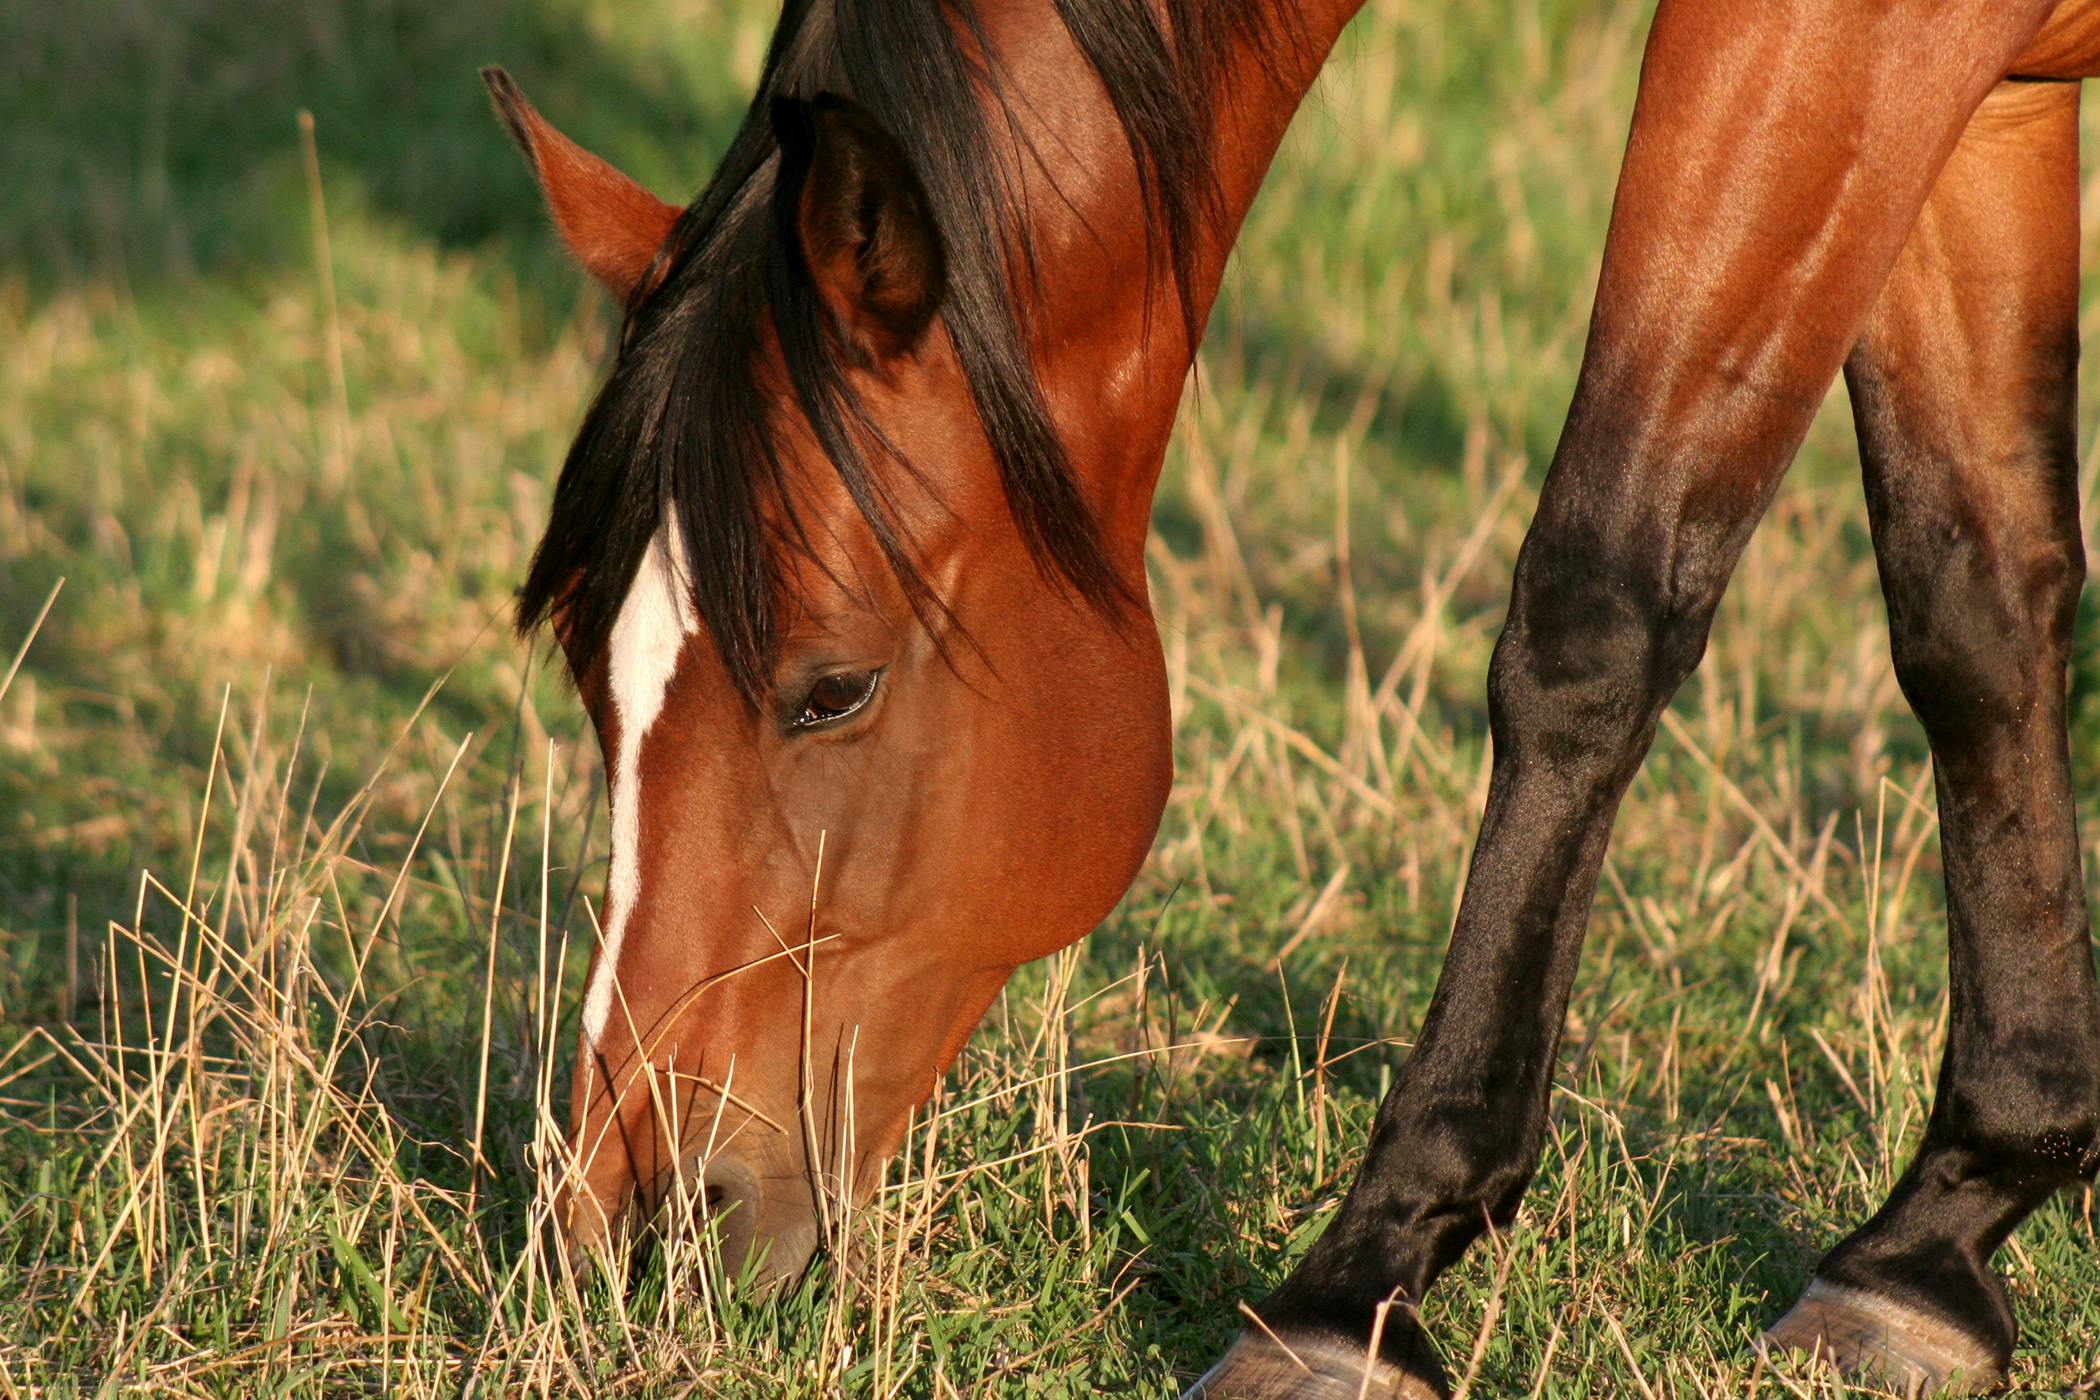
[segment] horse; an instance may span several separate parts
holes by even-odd
[[[1234,237],[1292,114],[1360,0],[787,0],[750,109],[710,183],[688,207],[669,206],[559,135],[497,70],[486,77],[571,252],[626,308],[620,350],[570,449],[518,608],[521,629],[552,628],[606,756],[613,839],[604,922],[583,1002],[563,1228],[572,1247],[597,1251],[685,1182],[763,1278],[794,1274],[819,1243],[828,1202],[858,1199],[1013,968],[1084,936],[1124,891],[1153,839],[1170,775],[1166,688],[1142,561],[1150,501],[1187,373]],[[1650,33],[1577,387],[1519,559],[1487,682],[1493,771],[1460,911],[1423,1028],[1380,1109],[1356,1179],[1326,1228],[1191,1396],[1438,1396],[1446,1381],[1414,1306],[1477,1236],[1508,1224],[1535,1169],[1569,992],[1614,814],[1673,694],[1699,663],[1724,585],[1830,384],[1842,373],[1853,405],[1897,675],[1933,752],[1949,907],[1949,1033],[1927,1130],[1883,1207],[1819,1261],[1798,1301],[1757,1341],[1928,1390],[2001,1384],[2018,1333],[1990,1255],[2044,1198],[2100,1169],[2100,1018],[2069,774],[2065,671],[2084,566],[2076,487],[2078,79],[2100,71],[2100,0],[1661,0]]]

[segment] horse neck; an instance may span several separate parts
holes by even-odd
[[[1292,118],[1326,63],[1338,36],[1366,0],[1270,0],[1269,8],[1276,12],[1279,35],[1290,41],[1271,44],[1268,52],[1236,55],[1238,74],[1227,82],[1237,90],[1214,106],[1216,145],[1223,218],[1204,246],[1198,272],[1199,311],[1206,316],[1219,288],[1225,265],[1247,212],[1258,193]]]
[[[1195,349],[1185,332],[1181,293],[1156,256],[1164,232],[1147,228],[1138,173],[1109,99],[1047,2],[1004,8],[988,28],[1035,124],[1016,135],[1041,161],[1023,161],[1039,283],[1031,300],[1040,372],[1051,406],[1118,565],[1140,583],[1152,496]],[[1238,41],[1209,108],[1219,203],[1194,245],[1187,294],[1198,332],[1210,313],[1233,245],[1291,119],[1345,26],[1364,0],[1273,0],[1264,35]]]

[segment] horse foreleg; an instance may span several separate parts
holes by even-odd
[[[1986,102],[1943,172],[1847,364],[1898,679],[1926,731],[1933,753],[1949,911],[1951,1017],[1936,1101],[1919,1153],[1879,1213],[1826,1257],[1800,1303],[1771,1330],[1772,1342],[1825,1354],[1908,1385],[1983,1387],[2001,1380],[2017,1335],[2010,1305],[1988,1262],[2018,1222],[2051,1193],[2100,1164],[2100,1020],[2068,765],[2066,667],[2085,559],[2079,522],[2074,408],[2078,351],[2078,86],[2065,83],[2007,83]]]

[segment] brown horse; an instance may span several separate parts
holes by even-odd
[[[776,1275],[807,1259],[826,1202],[865,1193],[921,1100],[1015,965],[1083,936],[1123,890],[1149,845],[1168,785],[1162,658],[1144,615],[1146,514],[1184,379],[1238,223],[1353,0],[789,0],[751,112],[710,186],[684,211],[662,204],[546,127],[499,73],[490,83],[571,248],[629,307],[621,353],[572,450],[522,604],[522,623],[552,622],[608,757],[615,849],[575,1080],[571,1240],[594,1244],[686,1175]],[[2074,481],[2078,76],[2100,71],[2099,0],[1664,0],[1653,25],[1577,394],[1522,553],[1489,680],[1495,767],[1477,849],[1439,988],[1343,1208],[1199,1391],[1215,1396],[1435,1395],[1444,1382],[1413,1305],[1483,1228],[1508,1222],[1535,1167],[1564,1011],[1613,814],[1671,695],[1696,665],[1731,569],[1839,368],[1852,392],[1899,677],[1932,742],[1946,855],[1952,974],[1949,1042],[1925,1142],[1881,1212],[1833,1250],[1769,1339],[1917,1385],[1990,1385],[2004,1375],[2016,1328],[1988,1259],[2036,1203],[2100,1167],[2100,1018],[2068,777],[2064,669],[2084,563]]]

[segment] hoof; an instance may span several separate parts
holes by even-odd
[[[1290,1334],[1274,1337],[1259,1329],[1243,1331],[1222,1359],[1184,1394],[1186,1400],[1444,1400],[1441,1388],[1409,1375],[1358,1346],[1316,1335]]]
[[[1813,1279],[1799,1301],[1755,1344],[1758,1353],[1799,1352],[1829,1363],[1849,1375],[1870,1378],[1912,1396],[1977,1394],[1997,1390],[2006,1382],[2003,1364],[1992,1348],[1949,1323],[1872,1293]]]

